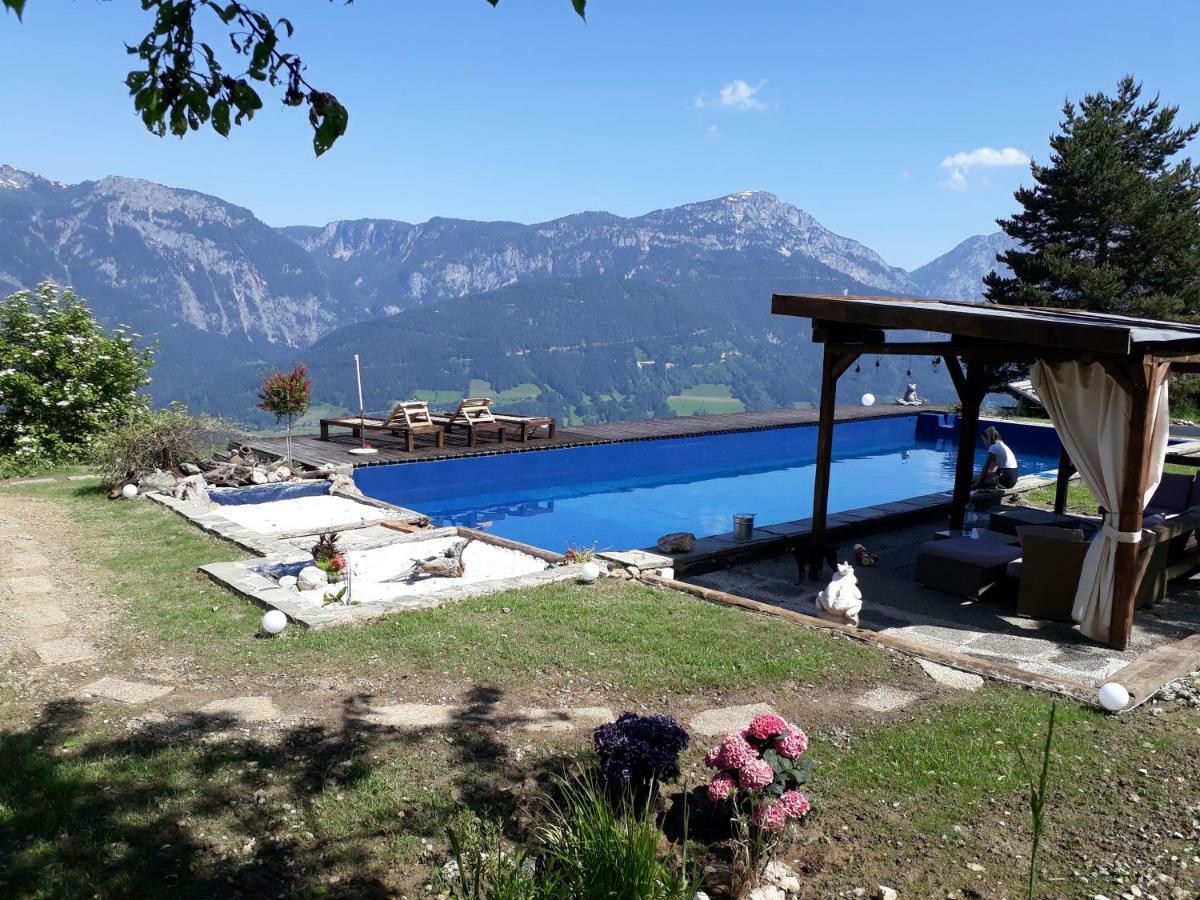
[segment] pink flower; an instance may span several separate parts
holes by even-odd
[[[721,745],[717,745],[709,750],[704,757],[704,764],[709,767],[714,768],[719,768],[720,755],[722,751]]]
[[[760,759],[751,759],[741,766],[738,771],[738,782],[740,787],[751,790],[759,790],[771,784],[774,779],[774,772],[770,764]]]
[[[765,741],[784,733],[788,730],[788,724],[780,716],[770,713],[764,713],[755,715],[746,731],[749,736],[761,741]]]
[[[735,732],[726,736],[719,748],[714,760],[716,768],[731,770],[739,769],[747,762],[758,758],[757,752],[740,733]]]
[[[729,772],[718,772],[710,781],[707,791],[709,799],[714,802],[719,802],[727,799],[732,793],[736,786],[735,778]]]
[[[779,800],[777,805],[781,807],[786,817],[792,819],[800,819],[810,811],[810,803],[806,796],[796,790],[789,790],[784,793]]]
[[[752,820],[755,825],[767,832],[780,832],[786,826],[788,818],[783,804],[778,801],[770,802],[764,801],[757,804],[752,814]]]
[[[789,759],[796,759],[805,752],[808,746],[808,739],[804,732],[794,726],[788,726],[786,733],[775,741],[775,749],[783,756]]]

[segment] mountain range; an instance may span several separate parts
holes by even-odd
[[[254,423],[254,389],[264,370],[303,359],[310,364],[318,399],[327,406],[351,406],[347,359],[362,355],[369,407],[425,392],[445,400],[464,393],[472,381],[513,398],[507,405],[588,420],[670,414],[669,400],[705,385],[726,387],[731,397],[752,408],[813,400],[816,355],[803,322],[771,319],[768,298],[775,291],[904,295],[980,300],[982,279],[1009,241],[1001,234],[976,236],[912,273],[890,265],[873,249],[827,230],[810,214],[764,191],[747,191],[629,218],[589,211],[533,225],[437,218],[418,224],[382,219],[342,221],[320,226],[269,227],[248,210],[208,195],[121,176],[68,185],[0,164],[0,292],[25,288],[47,279],[74,286],[106,324],[127,323],[159,345],[153,390],[156,402],[181,401]],[[907,362],[883,359],[876,373],[882,395],[899,388]],[[927,379],[930,393],[945,393],[944,383]]]

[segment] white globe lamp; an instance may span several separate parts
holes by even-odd
[[[1118,712],[1122,710],[1128,705],[1130,698],[1128,691],[1123,685],[1115,682],[1109,682],[1101,686],[1098,692],[1098,698],[1104,709],[1110,712]]]
[[[600,577],[600,567],[595,561],[588,561],[582,565],[579,576],[580,581],[586,583],[593,583]]]
[[[862,406],[868,407],[873,406],[876,401],[875,394],[868,392],[863,395],[861,399]]]
[[[127,499],[134,499],[138,494],[138,487],[133,483],[124,485],[121,492],[123,497]]]
[[[278,610],[270,610],[263,615],[261,622],[262,631],[270,635],[277,635],[283,631],[287,625],[287,618],[285,614]]]

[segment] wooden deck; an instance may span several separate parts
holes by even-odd
[[[630,441],[739,432],[812,424],[817,421],[817,411],[787,409],[606,423],[560,428],[554,440],[538,437],[524,444],[512,438],[517,430],[509,429],[509,439],[502,444],[485,439],[473,448],[466,446],[466,433],[458,428],[446,435],[446,446],[441,449],[433,447],[431,442],[418,438],[416,449],[411,453],[405,450],[403,439],[374,434],[367,439],[380,452],[367,456],[354,455],[347,452],[360,444],[348,431],[336,431],[329,441],[322,441],[315,435],[292,436],[292,453],[294,460],[315,468],[348,465],[358,467],[572,447]],[[858,405],[840,406],[837,410],[838,422],[915,414],[921,409],[893,404],[880,404],[869,408]],[[286,441],[283,437],[251,438],[243,442],[257,452],[278,457],[285,455]]]

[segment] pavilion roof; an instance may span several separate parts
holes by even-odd
[[[814,330],[831,328],[843,335],[859,331],[911,330],[946,334],[967,339],[975,346],[1021,346],[1078,352],[1082,355],[1127,356],[1156,355],[1178,357],[1200,352],[1200,326],[1081,311],[973,302],[894,297],[795,294],[774,294],[772,302],[772,313],[814,319]]]

